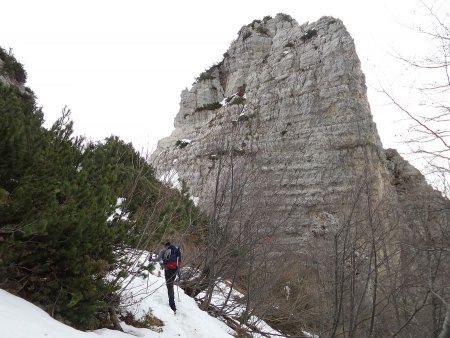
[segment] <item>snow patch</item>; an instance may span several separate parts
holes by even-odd
[[[125,200],[125,198],[121,197],[119,197],[116,202],[115,206],[115,210],[107,219],[108,222],[112,222],[115,218],[116,219],[120,218],[120,220],[128,220],[129,218],[129,213],[123,213],[123,211],[121,207]]]
[[[161,181],[168,184],[173,188],[179,190],[180,192],[182,188],[181,183],[178,172],[174,169],[171,169],[171,170],[165,173],[160,176],[160,181]]]
[[[228,97],[225,97],[220,103],[222,106],[223,107],[227,106],[233,99],[234,98],[237,96],[238,96],[238,92],[235,93]]]
[[[240,300],[244,299],[244,294],[236,290],[228,280],[224,280],[218,282],[215,286],[211,300],[211,304],[218,308],[222,308],[224,305],[224,310],[227,315],[234,320],[236,324],[238,324],[240,315],[245,312],[245,303],[241,302]],[[248,321],[248,325],[242,325],[251,332],[248,326],[256,327],[261,333],[252,332],[252,338],[274,338],[283,337],[282,333],[273,329],[264,321],[257,317],[252,315]],[[202,299],[205,295],[204,291],[197,296],[197,299]],[[228,301],[225,305],[225,303],[228,297]]]
[[[226,280],[223,280],[218,282],[215,286],[211,300],[212,305],[220,309],[224,306],[224,310],[228,317],[234,319],[236,324],[238,324],[240,315],[245,312],[245,303],[241,301],[245,298],[245,295],[235,289],[230,281]],[[276,338],[283,337],[284,335],[271,327],[263,320],[253,315],[251,315],[248,321],[249,326],[243,326],[251,332],[253,330],[248,327],[256,327],[261,333],[252,332],[251,336],[254,338]],[[319,336],[305,331],[301,331],[306,337],[315,338],[319,338]],[[205,296],[205,292],[201,292],[197,297],[199,301]],[[289,292],[291,291],[288,285],[285,290]]]
[[[190,198],[196,207],[197,206],[198,206],[200,198],[195,196],[191,196]]]
[[[247,105],[245,104],[239,116],[243,116],[247,114]]]

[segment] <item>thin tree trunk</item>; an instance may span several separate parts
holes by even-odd
[[[114,308],[115,307],[110,306],[108,309],[109,314],[115,330],[122,331],[123,333],[123,330],[120,324],[118,317]]]
[[[447,311],[445,319],[443,324],[441,334],[440,332],[439,338],[450,338],[450,305],[447,305]]]

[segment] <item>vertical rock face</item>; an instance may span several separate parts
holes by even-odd
[[[275,18],[266,18],[243,27],[220,63],[201,74],[190,90],[184,90],[181,94],[180,110],[175,119],[175,129],[170,136],[160,141],[150,160],[160,173],[175,169],[181,180],[185,181],[205,209],[210,210],[213,199],[219,163],[239,166],[241,175],[252,173],[258,179],[244,191],[254,208],[263,207],[268,214],[267,222],[276,222],[283,219],[281,235],[283,243],[294,245],[339,221],[343,202],[357,190],[362,181],[368,182],[375,202],[383,200],[396,203],[396,193],[390,182],[390,175],[385,154],[372,118],[366,95],[365,79],[351,37],[340,20],[330,17],[324,17],[313,23],[301,25],[287,15],[278,14]],[[225,154],[229,160],[223,160]]]

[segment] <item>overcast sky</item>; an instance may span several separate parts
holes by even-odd
[[[396,122],[404,117],[388,105],[386,97],[376,91],[380,84],[389,89],[406,101],[414,100],[404,88],[404,71],[400,63],[388,53],[395,50],[408,57],[421,52],[426,46],[419,36],[406,26],[411,26],[421,19],[417,11],[420,5],[416,0],[376,0],[371,1],[353,0],[263,0],[247,1],[241,0],[213,1],[209,0],[173,1],[133,0],[128,1],[100,0],[55,1],[45,0],[13,1],[1,4],[0,35],[0,46],[6,49],[12,48],[17,59],[24,64],[28,74],[28,85],[37,95],[39,104],[43,106],[48,126],[59,116],[64,105],[71,109],[76,132],[93,140],[100,140],[112,134],[118,135],[127,142],[131,142],[140,150],[153,150],[158,139],[168,135],[173,130],[173,120],[178,111],[181,90],[190,88],[194,80],[201,72],[220,60],[242,26],[268,15],[274,16],[279,12],[291,15],[298,23],[312,22],[325,15],[341,18],[354,39],[367,81],[370,105],[384,146],[400,148],[406,131],[405,123]]]

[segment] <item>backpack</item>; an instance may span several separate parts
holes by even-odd
[[[181,251],[180,247],[175,245],[171,244],[166,250],[164,254],[163,262],[167,267],[168,269],[173,270],[177,270],[180,266],[181,268]]]

